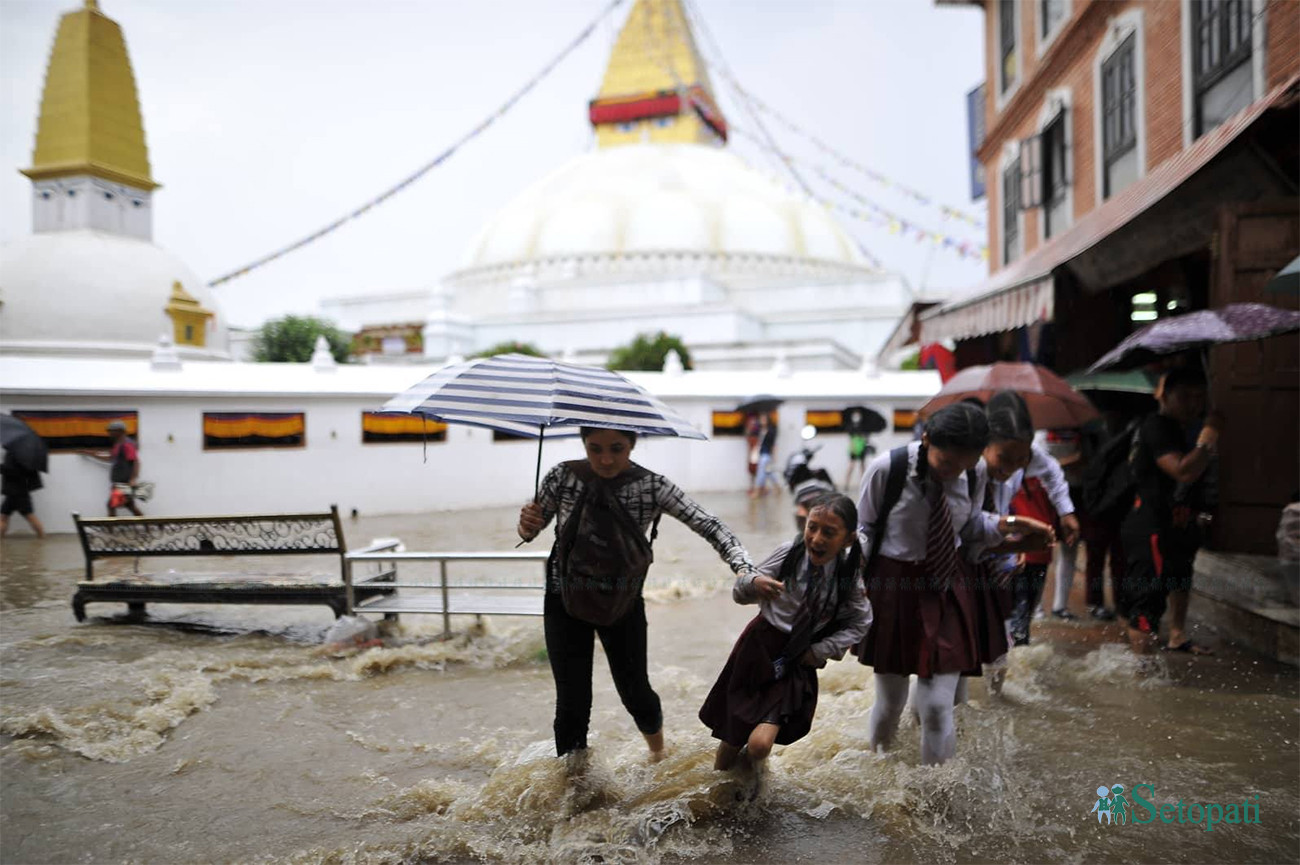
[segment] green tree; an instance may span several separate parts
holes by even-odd
[[[660,331],[655,334],[639,334],[630,344],[613,349],[606,365],[609,370],[640,371],[659,371],[663,369],[665,358],[669,350],[675,350],[680,357],[685,369],[692,369],[689,351],[679,337]]]
[[[547,357],[544,353],[533,344],[514,341],[504,341],[469,356],[470,359],[513,353],[522,354],[537,357]]]
[[[348,362],[351,350],[351,338],[329,321],[314,317],[288,315],[283,318],[266,321],[255,335],[252,344],[253,359],[257,362],[307,362],[311,359],[318,336],[325,335],[334,359],[341,363]]]

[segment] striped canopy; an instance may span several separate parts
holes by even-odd
[[[409,412],[450,423],[471,425],[536,438],[575,434],[583,426],[633,431],[640,435],[667,436],[704,440],[708,437],[652,395],[617,372],[519,354],[506,354],[448,365],[385,403],[384,411]]]

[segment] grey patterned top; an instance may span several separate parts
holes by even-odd
[[[710,543],[733,573],[740,575],[754,572],[754,566],[744,546],[729,528],[716,517],[704,509],[669,479],[650,471],[643,479],[628,483],[615,491],[615,497],[641,529],[646,532],[657,515],[665,512],[677,519]],[[537,501],[543,512],[543,528],[557,515],[556,536],[574,510],[583,489],[583,482],[562,462],[548,472],[542,482]],[[549,575],[548,590],[557,591],[554,575]]]

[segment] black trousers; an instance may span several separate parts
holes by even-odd
[[[1011,621],[1011,633],[1014,640],[1028,642],[1030,626],[1035,609],[1041,602],[1047,568],[1046,564],[1025,564],[1013,580],[1013,595],[1014,603]]]
[[[559,594],[547,592],[544,603],[544,622],[545,640],[557,693],[554,727],[557,756],[586,747],[592,700],[594,637],[599,634],[614,683],[623,704],[642,733],[649,734],[661,730],[663,717],[660,699],[650,685],[647,672],[647,625],[643,598],[639,599],[623,618],[608,626],[596,626],[568,615]]]

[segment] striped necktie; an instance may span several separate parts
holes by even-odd
[[[812,645],[816,620],[822,612],[822,608],[827,602],[827,582],[820,570],[809,561],[805,561],[802,572],[805,583],[804,600],[796,612],[783,655],[788,664],[796,664],[805,651]]]
[[[951,516],[942,485],[935,483],[932,488],[937,489],[937,496],[931,495],[926,551],[925,568],[930,577],[932,586],[942,591],[951,587],[957,571],[957,554]]]

